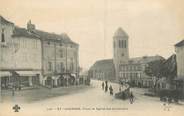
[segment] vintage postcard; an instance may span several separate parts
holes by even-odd
[[[99,116],[160,116],[164,115],[169,116],[184,116],[184,0],[0,0],[0,116]]]

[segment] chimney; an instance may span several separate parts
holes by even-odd
[[[31,23],[31,20],[29,20],[27,24],[27,30],[30,32],[34,32],[35,28],[36,29],[34,24]]]

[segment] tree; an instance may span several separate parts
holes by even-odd
[[[145,68],[145,72],[148,76],[155,77],[154,88],[155,90],[157,82],[163,75],[162,76],[163,63],[166,61],[163,59],[160,60],[156,60],[148,63],[147,67]]]
[[[174,54],[171,56],[166,60],[158,60],[151,62],[149,62],[147,68],[146,66],[145,73],[149,76],[156,77],[155,81],[154,88],[156,88],[157,82],[160,78],[165,77],[166,77],[166,78],[170,83],[174,78],[174,76],[175,78],[177,74],[177,70],[176,55]]]
[[[162,75],[161,71],[163,66],[163,64],[165,60],[154,60],[156,61],[149,62],[147,67],[145,69],[145,73],[149,76],[154,76],[160,78]]]
[[[168,79],[169,80],[173,80],[175,76],[176,78],[177,74],[177,70],[176,55],[174,54],[168,58],[163,64],[161,71],[162,75]]]

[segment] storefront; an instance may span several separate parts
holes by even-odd
[[[19,90],[25,87],[32,87],[36,85],[39,85],[40,83],[40,76],[39,72],[35,71],[37,72],[33,71],[1,71],[1,88],[4,89],[12,89],[14,87],[15,89],[19,89]]]
[[[0,92],[2,88],[3,89],[8,89],[10,85],[11,79],[11,73],[8,71],[0,71]]]
[[[63,74],[52,75],[48,75],[44,77],[44,82],[45,84],[44,85],[48,87],[52,87],[50,88],[55,87],[60,87],[74,85],[76,84],[76,75],[75,74],[65,73],[61,73]]]
[[[19,74],[19,78],[21,86],[30,86],[39,85],[40,83],[40,73],[37,71],[17,71],[15,72]]]

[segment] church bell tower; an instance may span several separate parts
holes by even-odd
[[[127,64],[129,59],[129,49],[128,38],[129,38],[127,33],[120,27],[120,29],[119,27],[115,33],[114,32],[113,41],[113,60],[115,68],[116,80],[117,82],[119,79],[119,73],[120,69],[119,69],[121,64]]]

